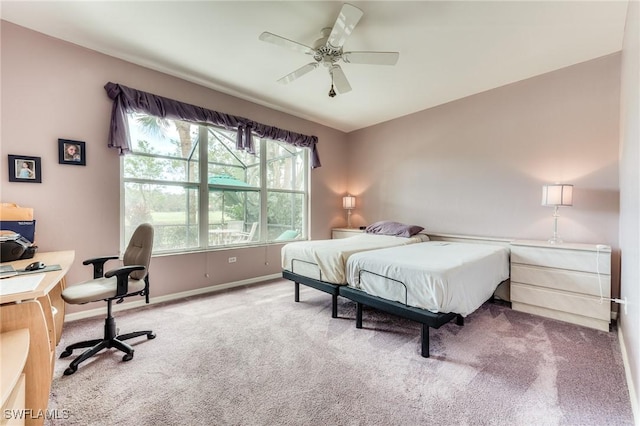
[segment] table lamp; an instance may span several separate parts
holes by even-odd
[[[554,226],[552,238],[548,240],[549,243],[554,244],[559,244],[563,241],[558,237],[557,226],[559,216],[558,211],[560,206],[572,206],[572,199],[573,185],[567,184],[550,184],[546,185],[543,185],[542,192],[542,206],[554,206]]]
[[[343,197],[343,208],[348,211],[347,212],[347,227],[351,229],[351,212],[355,207],[356,200],[355,196],[347,195]]]

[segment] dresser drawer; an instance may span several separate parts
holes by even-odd
[[[556,310],[547,309],[543,307],[534,306],[512,301],[512,306],[514,310],[540,316],[583,326],[606,332],[610,332],[610,324],[609,320],[602,320],[583,316]]]
[[[599,271],[601,274],[610,275],[611,266],[611,261],[610,252],[602,252],[598,254],[597,252],[584,250],[573,250],[512,245],[511,248],[511,261],[512,263],[579,271],[595,273]]]
[[[352,237],[357,235],[361,235],[364,231],[353,229],[355,230],[339,230],[335,229],[333,230],[332,231],[332,239],[339,239]]]
[[[539,306],[546,309],[559,311],[597,319],[604,321],[609,322],[610,318],[610,304],[607,300],[600,303],[600,297],[585,296],[573,293],[566,293],[540,287],[535,287],[518,283],[512,281],[511,286],[511,301],[532,306]]]
[[[605,298],[610,298],[611,276],[601,274],[600,277],[596,274],[560,269],[555,269],[540,267],[518,264],[512,264],[511,271],[511,281],[518,283],[529,284],[554,290],[558,290],[600,297],[602,293]]]

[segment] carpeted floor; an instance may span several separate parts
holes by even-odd
[[[47,421],[50,425],[462,425],[632,425],[633,421],[616,331],[606,333],[512,311],[508,307],[488,303],[466,318],[464,328],[451,323],[431,332],[431,358],[420,357],[420,325],[368,309],[364,310],[364,329],[355,329],[355,304],[340,297],[339,318],[331,319],[331,298],[327,294],[302,286],[300,303],[293,302],[293,283],[282,280],[161,305],[155,305],[115,314],[121,333],[150,328],[158,334],[155,340],[136,340],[134,360],[121,362],[122,353],[110,350],[83,364],[73,376],[62,376],[71,358],[57,360],[49,408],[66,417]],[[97,318],[66,323],[58,354],[70,343],[101,336],[104,319]]]

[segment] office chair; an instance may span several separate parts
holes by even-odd
[[[67,346],[59,358],[69,357],[75,349],[84,348],[90,348],[73,360],[64,372],[65,375],[70,375],[77,371],[78,365],[91,357],[106,348],[115,348],[126,353],[121,360],[126,361],[132,360],[134,353],[134,349],[123,341],[144,335],[149,339],[153,339],[157,336],[150,330],[140,331],[116,336],[117,332],[115,321],[112,315],[112,302],[121,303],[125,297],[136,296],[144,296],[149,304],[149,278],[148,269],[152,251],[154,230],[150,224],[141,224],[135,230],[123,255],[123,266],[104,272],[104,264],[109,260],[119,258],[115,256],[101,257],[83,261],[83,265],[93,265],[94,271],[94,279],[64,289],[61,296],[68,304],[83,304],[103,300],[107,301],[107,315],[105,321],[103,338],[80,342]]]

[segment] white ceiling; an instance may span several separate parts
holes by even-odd
[[[278,84],[276,80],[310,61],[308,56],[257,40],[259,34],[268,31],[311,46],[324,27],[332,27],[343,2],[227,1],[107,1],[39,2],[2,0],[0,14],[4,20],[116,57],[347,132],[365,127],[537,75],[619,51],[622,47],[627,1],[439,1],[351,1],[365,13],[344,47],[348,51],[373,50],[401,52],[397,66],[341,64],[354,90],[334,98],[327,97],[331,79],[323,66],[287,85]]]

